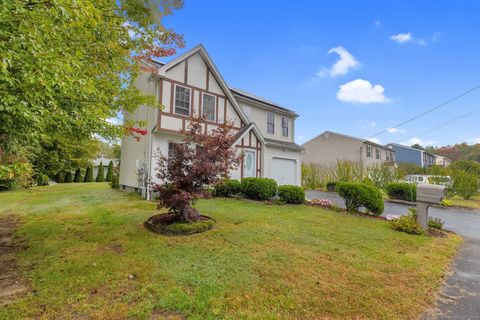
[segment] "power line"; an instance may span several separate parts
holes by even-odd
[[[480,109],[480,107],[478,107],[474,109],[457,117],[445,122],[441,124],[426,130],[420,133],[413,135],[410,139],[421,136],[425,134],[439,129],[450,124],[459,120],[463,118],[467,118],[473,115],[476,111]]]
[[[459,99],[463,97],[480,88],[480,84],[464,92],[457,96],[438,105],[433,107],[422,113],[416,116],[402,122],[394,126],[379,132],[369,137],[370,138],[372,138],[378,136],[387,132],[392,129],[397,128],[417,119],[438,109]]]

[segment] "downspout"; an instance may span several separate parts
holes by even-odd
[[[150,149],[149,160],[149,166],[147,172],[147,182],[146,186],[147,192],[147,196],[146,194],[147,201],[150,201],[151,199],[151,173],[152,163],[152,159],[153,151],[152,153],[153,143],[153,135],[156,129],[156,123],[151,130],[150,133],[150,146],[149,151]]]

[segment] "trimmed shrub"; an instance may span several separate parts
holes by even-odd
[[[118,172],[114,172],[112,178],[112,182],[111,180],[110,186],[114,189],[119,189],[120,185],[119,184],[119,174]]]
[[[337,183],[336,181],[331,181],[326,183],[326,187],[327,191],[331,192],[335,192],[336,191],[336,187]]]
[[[395,199],[413,202],[417,201],[416,200],[416,186],[415,184],[405,183],[401,183],[397,182],[395,183],[391,183],[386,186],[386,192],[391,199]]]
[[[94,182],[93,171],[93,167],[90,165],[89,165],[86,170],[85,176],[84,178],[84,182]]]
[[[95,181],[98,182],[104,182],[105,180],[105,178],[103,164],[101,161],[98,168],[97,176]]]
[[[336,189],[339,195],[344,198],[347,209],[350,212],[358,212],[360,207],[364,207],[371,213],[375,215],[379,215],[383,212],[384,208],[384,204],[381,192],[375,187],[362,184],[358,183],[346,183],[340,182],[336,184]]]
[[[107,173],[105,181],[110,182],[112,181],[113,175],[114,171],[113,173],[114,168],[113,165],[113,161],[110,161],[108,166]]]
[[[36,178],[37,187],[38,186],[43,186],[48,185],[48,183],[50,180],[48,176],[49,175],[43,174],[38,174]]]
[[[65,174],[64,182],[67,183],[71,183],[73,182],[73,178],[72,173],[71,171],[67,171]]]
[[[417,235],[422,235],[426,234],[425,230],[418,223],[414,217],[410,215],[405,215],[407,216],[402,216],[397,219],[392,221],[391,223],[391,227],[395,230]]]
[[[230,197],[238,194],[241,193],[241,185],[240,181],[233,179],[232,180],[228,179],[223,181],[222,181],[216,185],[215,186],[214,195],[218,197]]]
[[[55,182],[59,183],[63,183],[64,182],[65,174],[62,172],[58,172],[55,176],[54,178]]]
[[[297,186],[291,185],[283,185],[278,187],[278,193],[280,200],[281,200],[287,203],[296,204],[303,204],[305,201],[305,192],[303,188]]]
[[[243,178],[241,181],[241,190],[245,197],[256,200],[260,200],[263,201],[271,198],[276,195],[277,189],[277,184],[275,180],[267,178],[257,178],[251,177],[253,178]]]
[[[74,178],[73,182],[74,181],[75,183],[82,182],[82,176],[81,169],[79,168],[77,168],[75,172]]]

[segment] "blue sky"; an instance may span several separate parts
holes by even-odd
[[[296,142],[302,143],[326,130],[336,131],[360,137],[370,137],[480,84],[480,44],[478,33],[480,29],[480,1],[213,1],[185,0],[184,8],[165,20],[166,25],[185,35],[186,50],[202,42],[229,85],[257,94],[294,110],[300,115],[296,123]],[[480,142],[480,89],[469,95],[400,128],[376,137],[382,143],[394,142],[413,143],[418,142],[424,145],[445,145],[465,141],[469,143]],[[476,108],[476,112],[433,131],[428,131]]]

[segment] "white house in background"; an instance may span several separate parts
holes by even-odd
[[[437,155],[435,155],[435,164],[439,166],[447,167],[453,162],[448,158],[443,156]]]
[[[100,164],[101,162],[104,168],[104,177],[105,179],[107,174],[108,168],[108,166],[111,160],[113,163],[114,167],[117,167],[120,163],[120,159],[115,159],[105,158],[102,153],[100,156],[93,160],[93,172],[94,180],[97,176]]]
[[[264,99],[237,89],[229,88],[203,46],[199,45],[166,64],[150,60],[141,62],[152,70],[142,70],[136,81],[136,86],[146,94],[154,95],[164,107],[162,111],[141,105],[134,113],[124,113],[124,120],[134,119],[146,121],[149,134],[137,142],[130,135],[122,139],[120,177],[120,185],[123,190],[131,189],[148,196],[148,181],[157,182],[156,173],[157,162],[155,158],[158,149],[164,155],[172,154],[173,145],[182,141],[183,137],[180,131],[187,128],[192,116],[204,116],[207,124],[205,130],[210,130],[226,121],[233,122],[238,134],[235,146],[245,155],[239,168],[231,173],[231,178],[238,179],[245,177],[267,177],[275,179],[279,185],[286,184],[301,185],[301,153],[303,149],[294,142],[295,120],[298,116],[295,112]]]

